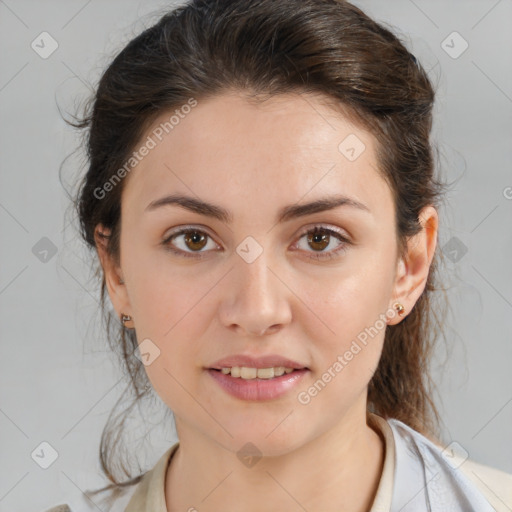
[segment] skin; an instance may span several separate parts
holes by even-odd
[[[231,91],[201,102],[129,173],[122,196],[120,266],[113,263],[98,238],[98,252],[105,274],[109,295],[118,314],[131,314],[139,343],[148,337],[161,353],[145,370],[156,392],[174,413],[180,445],[168,468],[165,486],[167,511],[237,511],[279,511],[369,511],[381,476],[384,453],[383,439],[366,423],[367,386],[379,362],[385,331],[384,327],[306,406],[298,402],[297,393],[308,389],[350,346],[360,333],[400,301],[408,314],[423,291],[436,246],[438,216],[431,205],[421,212],[422,231],[410,240],[406,259],[398,259],[392,192],[377,171],[374,137],[331,108],[321,96],[290,94],[274,97],[259,106],[249,102],[241,93]],[[221,357],[243,353],[255,356],[274,352],[297,361],[311,369],[297,389],[278,399],[261,402],[242,401],[225,393],[205,370]],[[345,206],[276,224],[277,210],[286,205],[308,202],[338,192],[364,203],[370,212]],[[234,215],[230,224],[172,205],[145,212],[147,204],[170,193],[181,193],[222,206]],[[180,257],[166,250],[162,243],[173,228],[192,225],[209,235],[202,259]],[[335,256],[340,243],[333,235],[323,252],[331,252],[332,258],[315,259],[319,245],[309,243],[303,233],[317,225],[340,230],[351,242]],[[362,155],[350,162],[337,148],[348,134],[354,134],[366,145]],[[249,265],[235,249],[249,235],[261,245],[263,253]],[[257,446],[263,456],[253,467],[245,467],[236,454],[247,441]],[[176,248],[191,253],[198,248],[180,236],[172,240]],[[403,317],[388,314],[387,325],[397,324]],[[164,112],[154,126],[170,117]]]

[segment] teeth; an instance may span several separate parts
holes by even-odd
[[[254,368],[245,367],[241,367],[240,370],[240,377],[243,379],[252,379],[256,378],[261,370]],[[269,370],[273,373],[272,369]],[[264,377],[267,378],[269,377]]]
[[[276,367],[272,370],[274,370],[274,376],[280,376],[284,374],[286,370],[285,367]]]
[[[293,368],[279,367],[262,368],[260,369],[248,367],[226,367],[221,369],[222,374],[231,374],[232,377],[246,379],[248,380],[257,378],[264,379],[268,379],[290,373],[294,370]]]

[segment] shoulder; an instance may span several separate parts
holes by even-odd
[[[512,475],[498,469],[478,463],[470,459],[466,451],[457,443],[453,442],[444,447],[436,444],[423,435],[398,420],[391,419],[387,421],[392,429],[398,448],[402,454],[402,463],[411,465],[415,464],[421,466],[427,481],[426,486],[426,492],[431,494],[431,498],[435,501],[437,496],[445,496],[449,494],[457,496],[457,500],[481,503],[485,502],[498,512],[509,512],[512,508]]]
[[[137,486],[124,512],[153,512],[166,510],[165,489],[165,482],[166,472],[172,457],[179,447],[179,442],[176,442],[162,455],[154,467],[147,472]]]
[[[478,463],[470,459],[466,459],[461,464],[459,468],[474,484],[498,512],[509,512],[512,508],[512,475],[499,469]]]

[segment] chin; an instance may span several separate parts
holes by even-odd
[[[288,408],[286,414],[273,415],[265,419],[258,415],[252,420],[248,413],[241,413],[239,420],[233,421],[232,417],[230,421],[221,422],[233,437],[222,430],[222,440],[216,440],[227,449],[241,456],[240,452],[253,450],[261,456],[279,456],[290,452],[307,442],[307,433],[300,430],[299,424],[306,425],[306,420],[292,425],[294,413],[287,416],[292,409]]]

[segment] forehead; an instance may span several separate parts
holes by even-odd
[[[377,210],[390,207],[391,192],[379,173],[375,154],[376,142],[374,136],[331,107],[320,97],[307,94],[290,94],[275,96],[261,103],[250,101],[240,93],[230,92],[197,103],[193,108],[162,113],[142,137],[141,145],[151,139],[153,146],[129,174],[123,195],[123,203],[128,202],[140,213],[153,200],[167,193],[178,192],[228,204],[235,203],[239,197],[265,198],[265,204],[286,204],[304,199],[310,200],[336,192],[349,195]]]

